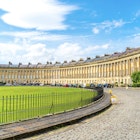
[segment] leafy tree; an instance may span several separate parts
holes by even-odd
[[[131,76],[133,83],[140,83],[140,71],[135,71],[137,72],[133,72]]]

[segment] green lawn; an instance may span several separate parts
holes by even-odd
[[[30,86],[12,86],[8,87],[4,86],[0,88],[0,124],[12,122],[36,117],[55,113],[77,108],[88,104],[92,102],[93,97],[95,97],[97,93],[91,92],[93,91],[77,88],[50,87]]]

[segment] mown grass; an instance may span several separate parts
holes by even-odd
[[[0,87],[0,124],[2,123],[6,123],[21,120],[32,118],[49,114],[53,114],[58,112],[62,112],[68,110],[73,109],[89,104],[96,95],[96,93],[92,92],[93,91],[82,89],[76,88],[72,88],[52,87],[41,87],[27,86],[25,87],[21,86],[17,86],[17,87],[12,86],[10,87]]]

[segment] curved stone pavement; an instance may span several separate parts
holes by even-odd
[[[56,130],[50,132],[46,132],[37,136],[32,137],[24,139],[25,140],[140,140],[140,88],[138,89],[128,88],[130,89],[120,88],[114,88],[110,90],[112,90],[114,95],[115,94],[118,98],[118,102],[109,108],[109,109],[102,113],[96,116],[82,121],[82,122]],[[108,90],[110,89],[105,89],[106,92],[110,91]]]

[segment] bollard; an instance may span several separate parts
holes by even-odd
[[[112,90],[109,90],[109,94],[111,95],[111,103],[113,104],[117,103],[117,97],[116,96],[112,94]]]
[[[109,94],[112,95],[112,90],[109,90]]]
[[[117,97],[114,95],[112,95],[111,98],[111,103],[113,104],[117,103]]]

